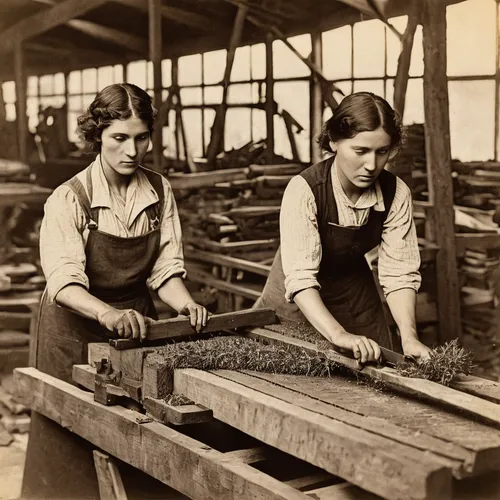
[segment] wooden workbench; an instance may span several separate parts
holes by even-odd
[[[195,403],[186,406],[187,421],[179,417],[181,407],[171,408],[159,399],[144,398],[143,405],[157,420],[150,419],[135,401],[136,411],[119,406],[105,406],[95,401],[93,394],[30,368],[16,370],[15,375],[21,402],[70,429],[106,452],[136,467],[193,499],[327,499],[374,500],[378,498],[414,500],[494,500],[500,496],[500,434],[498,425],[424,399],[386,390],[345,374],[333,374],[329,379],[239,371],[204,372],[192,369],[175,370],[172,391],[185,396]],[[132,362],[132,351],[110,352],[108,346],[99,344],[91,351],[92,363],[107,356],[121,362],[120,369],[146,378],[148,354],[144,351],[141,367]],[[89,364],[75,367],[74,380],[91,391],[95,389],[95,368]],[[484,381],[490,400],[475,399],[490,409],[500,408],[494,401],[500,386]],[[467,399],[471,396],[453,389],[445,388]],[[177,426],[181,421],[198,423]]]

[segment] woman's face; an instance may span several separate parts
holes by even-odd
[[[351,138],[330,142],[331,149],[337,154],[335,160],[341,184],[347,194],[362,192],[371,186],[375,181],[392,155],[393,151],[391,147],[391,138],[381,126],[373,131],[368,131],[360,132]]]
[[[150,134],[146,122],[132,115],[131,117],[125,120],[113,120],[109,126],[102,131],[101,140],[101,160],[105,168],[110,168],[115,172],[124,176],[130,176],[135,172],[142,161],[148,149],[150,138]]]

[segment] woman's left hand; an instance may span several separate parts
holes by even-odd
[[[424,360],[428,359],[431,349],[423,344],[419,340],[414,338],[410,338],[402,343],[403,351],[405,355],[413,357],[420,360]]]
[[[205,307],[196,303],[192,301],[184,305],[182,309],[179,313],[190,317],[190,323],[193,328],[195,328],[197,333],[201,331],[203,327],[205,327],[209,319],[209,314]]]

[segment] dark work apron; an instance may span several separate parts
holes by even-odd
[[[393,201],[396,187],[396,178],[385,170],[378,176],[384,199],[385,211],[379,212],[372,208],[366,223],[359,227],[348,227],[340,226],[331,178],[333,157],[308,168],[301,174],[308,183],[315,197],[317,209],[317,219],[322,249],[322,258],[317,278],[321,287],[320,294],[325,305],[335,319],[350,333],[368,337],[385,347],[392,347],[391,337],[384,313],[382,303],[373,275],[365,258],[365,254],[377,246],[381,240],[383,225]],[[290,303],[285,300],[285,278],[282,267],[281,251],[279,248],[262,294],[254,307],[270,307],[275,309],[277,313],[283,320],[298,323],[307,322],[306,318],[294,302]]]
[[[98,209],[91,209],[92,192],[91,171],[89,166],[87,173],[88,197],[80,181],[75,176],[67,183],[76,194],[85,213],[89,232],[86,247],[86,273],[89,279],[91,294],[118,309],[134,309],[146,316],[157,319],[156,312],[146,284],[158,255],[160,238],[160,220],[164,197],[161,176],[148,170],[143,169],[159,198],[159,202],[145,209],[151,224],[149,232],[139,237],[119,237],[98,230]],[[22,498],[79,499],[99,499],[99,494],[91,444],[40,414],[33,411],[23,481]],[[85,318],[55,304],[48,304],[45,293],[41,304],[39,322],[36,367],[40,370],[72,384],[72,365],[87,363],[87,343],[107,341],[113,334],[100,325],[97,321]]]

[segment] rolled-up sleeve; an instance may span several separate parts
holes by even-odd
[[[85,217],[81,206],[72,190],[66,186],[59,186],[48,199],[44,208],[44,216],[40,231],[40,248],[41,264],[47,283],[48,302],[52,303],[61,289],[70,284],[77,284],[89,289],[89,281],[85,271],[86,262],[84,233],[85,227]]]
[[[154,265],[150,276],[147,281],[148,287],[152,290],[156,290],[162,286],[168,279],[174,276],[179,276],[184,278],[186,274],[183,255],[181,226],[176,204],[170,184],[166,179],[163,179],[163,184],[165,196],[164,209],[161,221],[160,234],[160,247],[158,257]]]
[[[390,211],[384,224],[381,243],[379,247],[379,260],[378,265],[379,281],[385,295],[400,289],[409,288],[418,292],[421,282],[421,277],[419,272],[420,260],[416,230],[413,218],[411,193],[408,186],[398,177],[395,196]]]
[[[290,302],[299,291],[309,288],[320,288],[317,276],[322,255],[321,246],[316,214],[317,210],[314,196],[307,182],[300,176],[295,176],[289,183],[283,196],[280,215],[280,241],[283,271],[285,276],[285,299]]]

